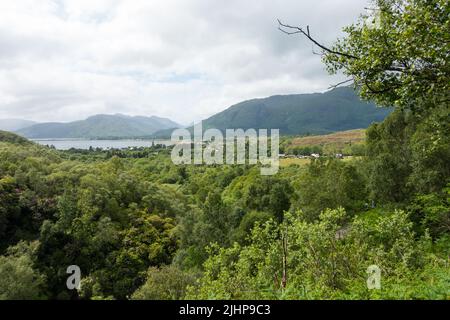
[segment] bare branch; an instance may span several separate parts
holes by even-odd
[[[284,33],[289,35],[298,34],[302,34],[306,37],[312,42],[326,52],[342,56],[353,59],[357,59],[359,58],[353,55],[333,50],[323,45],[313,38],[310,34],[309,26],[307,26],[307,32],[305,32],[302,28],[294,26],[292,26],[284,24],[278,19],[279,26],[278,29]],[[293,31],[288,31],[285,29],[291,30]]]
[[[354,79],[352,78],[345,80],[338,83],[334,85],[329,85],[331,86],[327,89],[334,89],[340,86],[349,82],[354,82]]]

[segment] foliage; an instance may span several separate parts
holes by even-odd
[[[32,143],[26,139],[19,136],[6,131],[4,131],[0,130],[0,142],[6,142],[24,145],[31,145]]]
[[[307,219],[312,220],[316,219],[322,210],[328,208],[338,208],[340,205],[352,213],[365,209],[367,196],[366,192],[364,176],[359,172],[357,167],[351,163],[347,163],[334,159],[324,160],[320,159],[314,161],[309,165],[307,170],[301,175],[295,186],[298,191],[298,199],[295,204],[294,208],[302,209]]]
[[[298,144],[294,137],[282,138],[282,148],[299,153],[313,152],[312,146],[319,146],[324,153],[349,152],[361,156],[342,160],[322,158],[305,165],[282,167],[276,176],[261,176],[256,165],[175,166],[170,159],[170,149],[158,146],[133,150],[79,150],[59,151],[34,144],[12,134],[0,132],[0,299],[391,299],[449,299],[450,214],[449,209],[450,138],[449,111],[449,2],[444,0],[377,0],[374,14],[345,29],[348,35],[324,54],[324,59],[331,72],[342,71],[353,79],[362,96],[384,106],[394,106],[395,110],[382,121],[390,111],[360,102],[349,88],[339,88],[323,94],[276,97],[245,102],[209,119],[206,126],[254,128],[279,128],[288,133],[319,133],[365,126],[377,119],[367,130],[365,144]],[[66,283],[68,265],[78,265],[82,271],[82,290],[67,290]],[[381,272],[381,289],[370,290],[367,286],[367,267],[377,265]],[[311,107],[321,116],[313,121],[307,116]]]
[[[159,269],[154,267],[149,269],[147,275],[147,279],[144,285],[141,287],[133,294],[132,299],[139,300],[179,300],[184,299],[187,287],[195,284],[196,275],[189,272],[184,272],[173,266],[164,266]]]
[[[0,300],[34,300],[43,298],[41,289],[45,282],[45,278],[35,269],[33,261],[33,252],[36,246],[36,243],[28,244],[22,242],[10,248],[5,256],[0,256]]]
[[[416,221],[421,233],[428,229],[432,236],[436,238],[445,233],[450,234],[450,185],[449,185],[439,193],[435,193],[420,195],[416,196],[409,208],[413,217]]]
[[[368,176],[371,198],[384,203],[391,201],[398,202],[411,200],[411,196],[417,193],[425,193],[439,192],[448,182],[448,174],[450,170],[450,163],[446,160],[450,159],[450,127],[448,121],[448,110],[436,108],[433,113],[426,117],[417,115],[407,111],[396,110],[382,123],[372,125],[367,131]]]
[[[450,65],[449,67],[450,36],[448,31],[450,27],[450,6],[448,0],[376,0],[375,5],[371,13],[361,17],[358,23],[345,28],[346,37],[338,40],[329,52],[325,53],[324,60],[330,72],[342,71],[355,81],[355,85],[359,86],[363,97],[385,106],[395,106],[422,112],[440,105],[449,103]]]
[[[408,215],[401,211],[378,217],[375,221],[368,221],[361,217],[356,217],[351,226],[343,224],[347,215],[343,209],[324,211],[317,222],[305,222],[302,213],[290,215],[283,224],[278,225],[272,221],[267,222],[254,228],[248,245],[242,246],[237,244],[227,249],[214,245],[210,247],[210,256],[206,262],[203,278],[198,281],[198,287],[190,287],[188,297],[199,299],[254,299],[281,298],[285,299],[350,298],[406,298],[411,297],[446,298],[445,286],[450,279],[445,272],[445,263],[437,257],[416,259],[427,251],[430,241],[426,236],[417,242]],[[379,292],[374,293],[366,288],[366,268],[374,263],[382,269],[382,284],[387,286]],[[425,292],[415,289],[413,294],[408,290],[414,282],[426,287]],[[412,274],[424,274],[425,281],[413,280]],[[287,243],[286,251],[282,250],[284,237]],[[429,280],[435,277],[439,277],[437,283]],[[283,262],[284,256],[288,262],[284,268]]]

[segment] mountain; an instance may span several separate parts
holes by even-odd
[[[16,131],[36,124],[36,122],[27,120],[17,119],[0,119],[0,130],[9,131]]]
[[[370,103],[361,100],[353,89],[349,87],[341,87],[322,93],[285,95],[279,95],[261,99],[248,100],[237,104],[203,121],[203,129],[216,128],[221,130],[242,128],[267,129],[279,128],[281,134],[288,135],[323,134],[367,127],[373,122],[380,122],[391,112],[391,108],[380,108]],[[27,138],[89,138],[87,139],[154,137],[169,137],[173,129],[182,126],[168,119],[155,117],[117,115],[95,115],[85,120],[66,123],[39,123],[16,131]]]
[[[340,87],[323,93],[284,95],[279,95],[261,99],[248,100],[237,104],[203,121],[203,129],[216,128],[223,131],[228,128],[233,129],[241,128],[268,129],[276,128],[280,129],[280,134],[288,135],[311,134],[325,134],[334,132],[368,127],[373,122],[380,122],[391,112],[391,108],[384,108],[376,107],[375,104],[362,101],[351,87]]]
[[[20,134],[28,138],[36,139],[53,138],[85,138],[89,139],[120,138],[125,138],[148,137],[160,130],[180,127],[180,125],[168,119],[154,116],[150,117],[136,116],[133,117],[120,114],[110,115],[94,115],[85,120],[66,123],[42,123],[16,131]]]

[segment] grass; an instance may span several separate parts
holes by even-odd
[[[355,130],[343,131],[331,134],[324,135],[310,136],[294,138],[290,144],[290,146],[300,147],[309,146],[320,145],[335,144],[358,143],[362,143],[365,139],[365,129],[357,129]]]
[[[286,167],[292,165],[304,165],[309,164],[311,160],[309,159],[288,158],[282,158],[284,159],[280,159],[280,166],[282,167]]]

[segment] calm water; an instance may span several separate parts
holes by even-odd
[[[41,140],[35,139],[34,142],[44,145],[53,146],[59,150],[67,150],[72,148],[81,149],[98,148],[105,149],[122,149],[130,147],[151,147],[152,143],[157,144],[170,145],[172,144],[170,140],[78,140],[74,139],[62,140],[64,139],[56,140]]]

